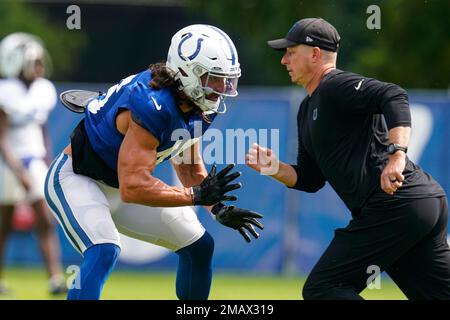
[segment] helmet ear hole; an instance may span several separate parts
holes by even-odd
[[[200,66],[195,66],[193,70],[194,74],[197,74],[195,75],[200,76],[204,74],[206,70],[204,69]]]
[[[201,87],[197,87],[193,89],[191,95],[192,93],[192,98],[197,99],[201,98],[201,97],[203,94],[202,90],[203,91]]]

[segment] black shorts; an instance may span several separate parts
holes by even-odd
[[[367,286],[369,277],[373,274],[373,270],[386,271],[392,279],[409,299],[450,299],[450,250],[447,241],[448,211],[447,197],[431,198],[403,200],[388,206],[370,201],[361,211],[359,215],[352,220],[346,228],[336,229],[334,238],[311,272],[304,286],[303,292],[304,298],[333,299],[357,299],[360,292]]]

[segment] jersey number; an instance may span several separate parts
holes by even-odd
[[[119,92],[120,89],[125,85],[129,83],[133,80],[136,75],[133,75],[121,80],[120,83],[113,86],[109,88],[105,97],[101,100],[94,100],[88,104],[88,109],[91,113],[96,114],[107,102],[110,97],[115,93]]]

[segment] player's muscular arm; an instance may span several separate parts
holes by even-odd
[[[175,161],[171,161],[174,168],[183,186],[187,187],[191,187],[199,184],[205,179],[208,174],[204,165],[203,161],[201,157],[199,144],[197,141],[196,143],[189,148],[190,149],[184,151],[182,156]]]
[[[191,187],[199,184],[205,179],[208,174],[201,156],[199,143],[197,142],[193,145],[183,153],[182,157],[180,157],[182,161],[177,162],[175,161],[171,161],[174,168],[183,186],[187,187]],[[203,206],[209,211],[211,211],[213,206]]]
[[[118,165],[118,176],[119,180],[121,197],[124,202],[135,203],[149,206],[170,207],[192,205],[192,197],[189,188],[175,187],[169,186],[160,180],[152,176],[156,161],[157,148],[160,142],[146,130],[131,120],[131,114],[127,111],[128,121],[128,127],[119,152]],[[122,129],[118,126],[119,131]]]

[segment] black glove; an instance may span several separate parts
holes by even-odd
[[[237,189],[241,187],[240,183],[229,185],[229,183],[241,175],[239,171],[228,175],[226,174],[231,171],[235,164],[230,164],[218,173],[216,175],[216,166],[214,165],[206,178],[202,182],[200,185],[194,186],[192,188],[193,205],[214,205],[221,201],[233,201],[237,200],[237,196],[228,196],[224,193]]]
[[[219,203],[212,208],[212,212],[214,215],[216,220],[222,224],[233,229],[238,230],[247,242],[250,242],[251,240],[245,229],[249,231],[254,237],[256,239],[260,236],[254,229],[253,225],[257,227],[262,230],[265,227],[257,219],[263,218],[263,216],[255,212],[249,210],[238,208],[234,206],[226,206],[221,203]]]

